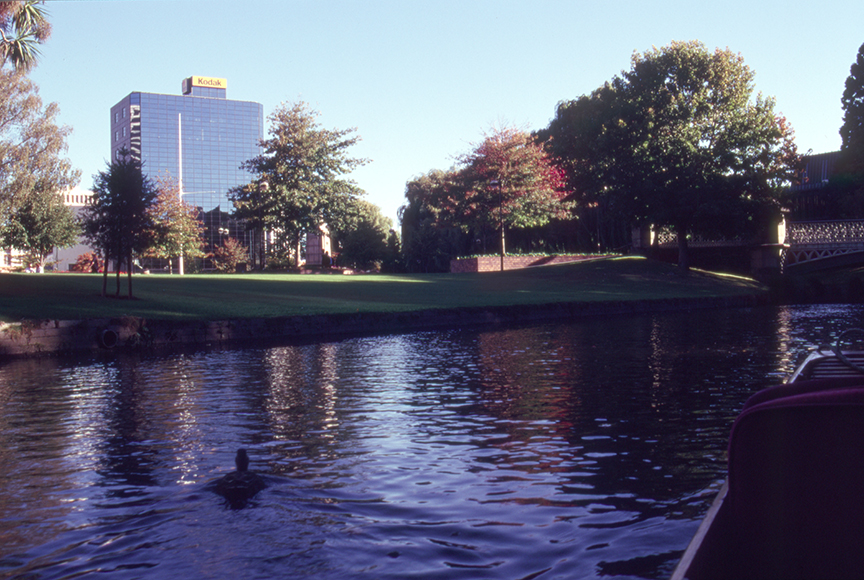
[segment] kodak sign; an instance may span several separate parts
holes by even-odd
[[[182,86],[182,90],[183,94],[190,94],[193,87],[206,87],[223,89],[227,89],[227,79],[210,77],[196,76],[183,79]]]
[[[227,89],[227,79],[221,78],[204,77],[198,76],[192,76],[191,86]]]

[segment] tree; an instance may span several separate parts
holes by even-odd
[[[843,123],[840,129],[841,141],[841,152],[837,170],[842,173],[864,175],[864,44],[862,44],[858,52],[856,61],[851,65],[850,74],[845,83],[845,89],[841,99],[842,106],[844,113]]]
[[[318,114],[301,101],[291,105],[283,103],[268,117],[270,123],[269,138],[260,142],[264,150],[262,154],[244,163],[243,167],[256,177],[251,183],[234,189],[229,194],[234,204],[236,217],[245,219],[258,228],[268,228],[279,244],[296,248],[299,259],[299,244],[304,232],[316,232],[321,224],[332,225],[344,217],[349,210],[351,201],[365,192],[343,176],[369,160],[350,157],[347,151],[359,141],[356,129],[328,130],[321,128],[316,121]]]
[[[470,236],[459,228],[446,223],[441,213],[449,190],[455,186],[456,169],[448,171],[433,170],[406,183],[406,203],[401,206],[398,213],[402,231],[402,251],[406,270],[410,272],[448,272],[451,258],[466,253],[470,246]]]
[[[216,269],[221,272],[236,272],[239,264],[244,263],[248,261],[248,253],[241,243],[232,237],[228,237],[223,243],[214,250],[213,257],[213,262]]]
[[[35,65],[39,56],[38,44],[42,43],[49,37],[51,30],[50,24],[47,20],[47,14],[43,7],[44,2],[33,0],[0,1],[0,63],[0,65],[10,63],[15,70],[26,70]]]
[[[506,228],[524,228],[544,225],[554,218],[563,218],[569,215],[570,204],[565,199],[563,172],[555,166],[541,144],[533,140],[528,133],[512,128],[493,130],[469,153],[457,158],[462,167],[453,176],[452,184],[446,188],[442,210],[443,219],[464,229],[479,232],[485,242],[486,232],[498,230],[500,237],[500,253],[502,257],[506,254],[505,234]]]
[[[17,208],[12,215],[7,218],[7,223],[2,233],[2,238],[4,246],[17,248],[28,252],[30,263],[35,263],[39,272],[44,271],[46,260],[55,247],[71,247],[76,243],[80,227],[71,208],[65,204],[61,194],[55,190],[37,189],[27,196],[23,204]]]
[[[388,259],[392,260],[391,252],[388,246],[388,237],[392,227],[392,221],[382,214],[379,207],[363,199],[356,199],[352,203],[348,213],[339,230],[335,231],[333,237],[339,248],[339,254],[337,258],[337,265],[364,270],[379,268]]]
[[[572,198],[576,203],[575,214],[583,227],[589,230],[590,246],[594,249],[609,249],[625,245],[631,238],[631,225],[641,206],[639,190],[618,196],[608,195],[610,189],[626,177],[635,178],[627,173],[628,167],[617,164],[616,159],[625,157],[629,147],[626,132],[617,130],[619,122],[625,115],[620,109],[622,99],[618,99],[616,90],[609,82],[588,95],[584,95],[574,100],[559,103],[555,115],[548,128],[538,131],[536,137],[545,143],[565,172]]]
[[[141,164],[125,150],[121,150],[120,158],[109,164],[107,169],[94,176],[93,194],[90,204],[84,207],[82,223],[85,237],[91,245],[101,251],[105,262],[102,295],[106,296],[108,265],[110,259],[115,259],[117,278],[116,296],[120,296],[120,280],[121,266],[125,262],[128,268],[128,297],[132,298],[132,285],[133,255],[146,249],[150,243],[149,236],[154,228],[150,208],[156,196],[156,188],[152,181],[143,174]]]
[[[63,157],[67,147],[66,140],[72,128],[55,123],[60,110],[55,102],[43,107],[36,85],[26,77],[24,73],[11,71],[0,68],[0,231],[10,226],[9,218],[26,204],[39,204],[32,196],[40,197],[55,194],[74,187],[80,179],[80,172],[73,169],[69,160]]]
[[[170,260],[179,256],[193,258],[205,256],[203,234],[205,227],[201,219],[197,208],[182,200],[177,182],[168,178],[158,178],[155,184],[157,192],[154,203],[148,208],[153,225],[149,238],[149,246],[145,252],[146,256]]]
[[[726,50],[707,51],[700,42],[676,42],[664,48],[633,55],[630,69],[587,97],[561,104],[545,135],[552,138],[553,153],[563,158],[578,201],[583,205],[601,203],[629,219],[631,224],[673,228],[678,238],[680,267],[689,268],[687,237],[693,234],[736,236],[753,232],[768,214],[779,213],[779,192],[793,180],[799,160],[790,125],[774,112],[774,99],[754,96],[753,73],[740,56]]]

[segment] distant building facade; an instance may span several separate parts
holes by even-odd
[[[45,264],[47,268],[56,271],[68,271],[80,255],[94,250],[86,244],[82,236],[79,236],[77,244],[68,248],[55,248]],[[80,219],[82,209],[89,203],[93,193],[76,187],[61,194],[65,205],[71,207],[76,219]],[[20,269],[26,265],[26,252],[16,248],[3,248],[0,263],[0,271]]]
[[[52,260],[54,262],[53,267],[55,271],[69,271],[71,266],[75,264],[79,256],[89,252],[94,252],[93,248],[87,245],[83,238],[79,235],[78,242],[75,246],[67,248],[55,248]],[[89,204],[92,197],[92,192],[88,190],[82,190],[77,187],[64,193],[64,204],[71,207],[77,219],[82,218],[82,211],[85,206]]]
[[[331,238],[329,234],[329,230],[326,225],[321,225],[317,233],[306,233],[306,251],[305,264],[309,267],[317,267],[328,268],[333,265],[333,260]]]
[[[248,246],[247,234],[243,225],[230,217],[233,207],[227,195],[231,188],[250,182],[251,175],[239,166],[261,152],[259,142],[263,138],[264,107],[258,102],[227,100],[227,79],[194,76],[182,80],[182,95],[170,95],[132,91],[111,108],[111,159],[119,159],[122,150],[128,150],[132,156],[142,162],[144,172],[152,179],[163,177],[173,179],[181,184],[184,200],[197,208],[205,226],[205,240],[208,251],[228,237],[234,237]]]
[[[790,216],[791,221],[801,221],[831,219],[836,219],[835,210],[832,199],[824,195],[824,190],[835,173],[835,167],[840,155],[839,151],[818,154],[802,155],[803,167],[798,177],[798,182],[790,187],[789,191],[791,211]]]

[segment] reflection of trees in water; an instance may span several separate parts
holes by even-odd
[[[707,486],[723,468],[726,441],[734,412],[752,391],[766,384],[766,374],[776,368],[777,344],[742,343],[742,317],[757,316],[756,312],[716,310],[583,320],[573,324],[545,326],[481,333],[476,341],[479,369],[478,404],[497,419],[496,427],[507,432],[506,445],[512,449],[521,445],[537,456],[524,464],[535,470],[542,466],[567,465],[576,473],[603,474],[605,488],[637,493],[648,486],[668,490],[672,498],[676,489],[692,488],[691,478],[701,478]],[[691,466],[704,464],[705,453],[715,455],[717,469],[699,469]],[[548,456],[561,451],[557,445],[535,445],[543,441],[566,440],[564,457]],[[768,329],[779,325],[772,311],[760,312]],[[586,485],[583,474],[572,478],[577,487]],[[759,336],[773,336],[771,330],[758,331]]]
[[[106,411],[106,400],[101,393],[110,376],[110,370],[99,366],[74,367],[54,359],[8,361],[0,369],[0,484],[3,490],[0,499],[0,557],[17,552],[24,548],[45,543],[68,529],[67,517],[85,501],[78,492],[72,501],[61,491],[85,489],[92,484],[100,452],[100,422]]]
[[[105,399],[104,415],[100,421],[103,431],[100,443],[101,450],[97,472],[101,477],[98,484],[106,487],[107,497],[127,498],[146,494],[146,487],[158,484],[152,470],[158,462],[159,449],[154,444],[159,439],[153,438],[154,416],[164,416],[158,390],[148,383],[146,373],[137,357],[121,357],[112,365],[110,381],[105,384],[102,395]]]

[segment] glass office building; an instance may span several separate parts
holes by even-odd
[[[233,207],[227,196],[229,189],[249,182],[253,176],[239,166],[260,153],[259,143],[263,135],[263,106],[255,102],[227,100],[227,80],[208,77],[191,77],[183,80],[181,96],[139,92],[132,92],[111,108],[111,143],[112,159],[117,159],[124,148],[142,161],[144,172],[152,179],[166,177],[182,182],[183,197],[185,201],[199,208],[206,230],[207,252],[229,235],[248,244],[243,224],[230,218]]]

